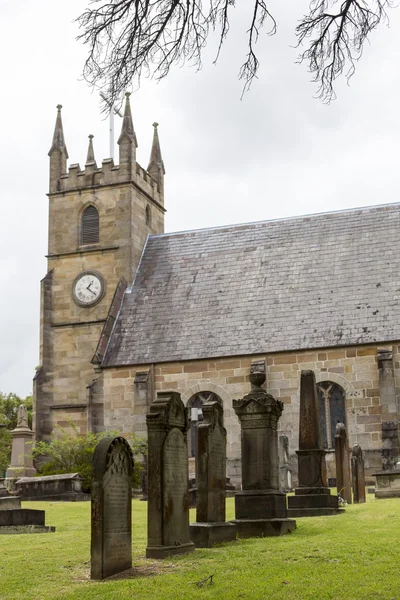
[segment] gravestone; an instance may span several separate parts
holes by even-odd
[[[350,465],[350,453],[348,445],[346,429],[344,423],[337,423],[335,431],[335,450],[336,472],[336,485],[338,493],[348,504],[352,504],[351,474]]]
[[[395,470],[397,461],[400,454],[399,443],[398,421],[382,421],[382,470],[385,471]]]
[[[364,463],[362,449],[358,444],[354,444],[352,449],[351,458],[352,483],[353,491],[353,495],[354,503],[366,503],[365,482]]]
[[[223,425],[223,410],[221,404],[215,401],[203,403],[203,421],[199,423],[197,430],[197,489],[196,516],[197,522],[190,525],[190,537],[196,547],[210,547],[215,544],[226,541],[232,541],[236,539],[236,528],[234,524],[225,522],[226,512],[225,506],[226,496],[226,431]]]
[[[178,392],[159,392],[146,417],[148,433],[148,541],[146,552],[147,558],[163,558],[170,555],[190,552],[194,550],[194,544],[190,541],[189,526],[188,458],[187,445],[187,433],[189,425],[188,415]]]
[[[240,421],[241,431],[242,490],[235,494],[235,522],[239,538],[262,536],[276,536],[288,533],[296,528],[296,521],[287,518],[286,497],[284,493],[279,490],[279,470],[277,424],[283,410],[283,403],[275,399],[261,387],[265,381],[265,363],[253,363],[250,375],[251,391],[242,399],[233,401],[233,407]]]
[[[6,473],[6,478],[27,477],[32,477],[36,474],[36,470],[33,466],[33,457],[32,453],[33,433],[28,424],[28,413],[25,405],[20,405],[18,409],[17,418],[17,427],[11,431],[12,441],[12,446],[11,463]]]
[[[100,580],[128,569],[132,567],[132,519],[131,515],[132,497],[132,481],[133,461],[131,449],[127,441],[123,437],[103,438],[96,447],[93,458],[93,474],[91,508],[91,578]]]
[[[285,493],[292,491],[292,473],[290,468],[289,457],[289,441],[287,436],[281,435],[279,438],[279,468],[280,486],[280,490]]]
[[[325,456],[326,452],[323,448],[320,421],[318,396],[314,371],[308,370],[301,371],[300,392],[299,436],[298,467],[299,487],[295,489],[295,495],[288,497],[288,516],[293,517],[331,515],[339,513],[337,496],[331,495],[327,482],[327,476]]]

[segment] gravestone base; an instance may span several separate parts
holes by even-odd
[[[56,530],[55,526],[33,525],[23,525],[19,526],[0,526],[0,534],[19,534],[40,533],[46,533],[55,532]]]
[[[55,531],[55,527],[49,527],[45,526],[45,511],[29,509],[14,508],[10,509],[0,510],[0,534],[17,533],[38,533],[51,532]]]
[[[389,472],[388,470],[378,472],[374,474],[376,481],[375,498],[379,499],[400,497],[400,469],[397,468]]]
[[[8,496],[0,497],[0,511],[4,510],[17,509],[21,509],[21,498],[17,496],[10,496],[12,495]]]
[[[193,542],[189,542],[181,545],[167,546],[147,546],[146,551],[146,558],[162,559],[172,555],[185,554],[191,552],[196,548]]]
[[[234,524],[229,522],[200,522],[190,524],[190,538],[196,547],[205,548],[209,548],[219,543],[235,541],[236,539],[236,528]]]
[[[242,539],[254,537],[268,537],[281,536],[292,532],[296,527],[296,521],[288,518],[280,519],[277,518],[273,519],[236,519],[231,522],[236,526],[238,537]]]
[[[272,519],[287,519],[286,495],[278,491],[271,492],[251,490],[236,492],[235,499],[235,516],[237,520]]]
[[[344,510],[339,508],[338,503],[338,496],[330,494],[329,488],[320,487],[316,489],[305,487],[295,489],[295,495],[288,497],[288,510],[287,512],[289,517],[302,517],[325,516],[338,514]]]

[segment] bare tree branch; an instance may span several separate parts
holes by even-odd
[[[219,44],[215,61],[219,58],[223,44],[229,32],[229,18],[237,0],[91,0],[88,9],[77,19],[83,31],[79,37],[88,46],[89,50],[83,73],[84,77],[91,85],[100,87],[109,102],[115,102],[132,83],[139,85],[142,76],[153,76],[160,80],[167,75],[172,65],[188,62],[200,69],[202,65],[202,53],[211,31],[219,31]],[[356,61],[361,57],[364,43],[370,34],[382,21],[387,22],[386,9],[392,6],[393,0],[344,0],[336,12],[332,8],[339,0],[311,0],[309,13],[303,17],[296,29],[299,47],[309,40],[308,48],[299,56],[299,62],[307,61],[315,82],[319,83],[318,96],[328,102],[335,97],[333,85],[336,78],[344,72],[348,80],[353,75]],[[272,34],[276,33],[276,22],[267,7],[265,0],[252,0],[252,14],[247,32],[248,48],[246,59],[239,72],[239,79],[244,81],[243,93],[249,89],[259,69],[259,61],[254,50],[262,28],[268,20],[271,28],[265,33]]]
[[[376,28],[381,22],[388,23],[386,8],[393,6],[392,0],[346,0],[340,4],[339,10],[333,11],[328,9],[338,1],[318,0],[311,0],[309,14],[305,15],[296,29],[298,40],[298,46],[302,45],[306,40],[311,39],[308,48],[299,55],[299,62],[308,61],[310,72],[314,74],[313,81],[319,84],[317,96],[327,103],[336,98],[334,87],[335,80],[345,72],[345,76],[349,82],[355,71],[355,62],[361,58],[365,42],[370,32]]]

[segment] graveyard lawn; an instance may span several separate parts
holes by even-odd
[[[0,535],[0,600],[59,600],[171,599],[186,598],[219,599],[295,599],[302,600],[347,599],[400,599],[400,499],[377,500],[369,494],[366,504],[348,506],[345,514],[326,517],[297,519],[297,528],[292,534],[277,538],[248,539],[160,561],[144,558],[146,545],[146,503],[135,500],[133,504],[133,571],[99,582],[90,580],[90,503],[27,503],[23,503],[23,508],[46,509],[46,523],[56,526],[56,533],[19,535]],[[233,499],[228,499],[227,519],[233,518]],[[195,584],[211,575],[213,583]]]

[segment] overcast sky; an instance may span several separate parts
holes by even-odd
[[[212,64],[214,49],[210,43],[201,72],[189,67],[177,68],[160,84],[144,81],[141,89],[131,97],[140,163],[147,168],[151,142],[153,121],[157,120],[166,170],[166,231],[171,231],[269,219],[397,201],[400,184],[399,38],[400,28],[400,9],[391,11],[391,26],[374,33],[349,88],[343,80],[337,87],[338,99],[327,107],[314,98],[316,90],[305,67],[296,65],[294,29],[309,0],[285,4],[275,1],[269,5],[278,22],[278,34],[272,38],[262,35],[257,48],[260,64],[259,78],[241,102],[242,85],[236,77],[245,53],[246,14],[237,9],[230,34],[217,67]],[[63,105],[64,130],[71,163],[85,164],[88,134],[93,134],[97,163],[109,156],[108,125],[100,113],[98,93],[93,93],[80,78],[86,50],[76,39],[77,27],[73,20],[85,9],[88,0],[18,0],[0,0],[1,36],[1,135],[0,268],[1,272],[0,371],[0,391],[26,395],[32,391],[32,377],[39,362],[39,282],[46,272],[48,201],[48,159],[58,102]],[[238,5],[249,5],[248,0],[238,0]]]

